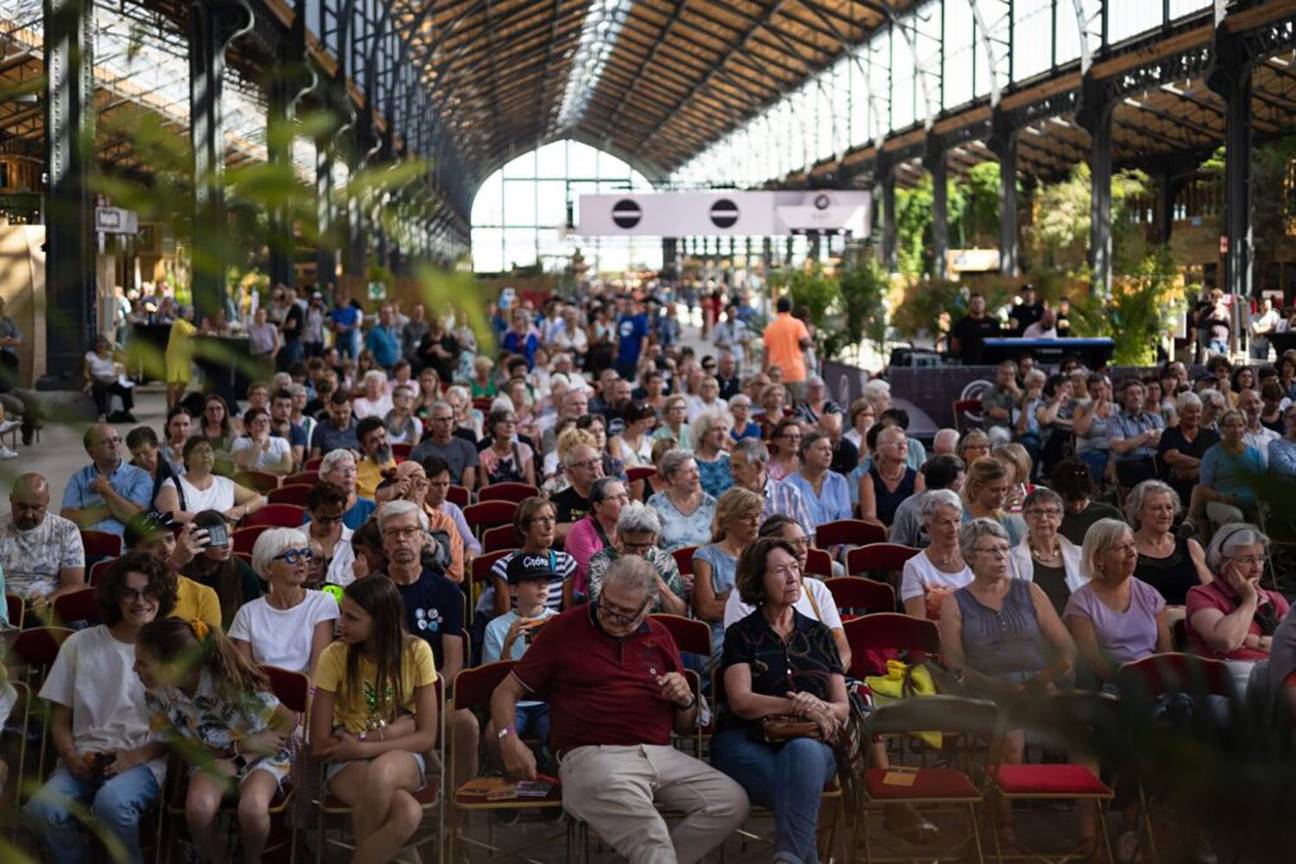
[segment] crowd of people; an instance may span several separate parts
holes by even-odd
[[[940,430],[928,446],[908,434],[909,418],[879,377],[849,406],[833,402],[815,368],[813,331],[780,299],[758,336],[759,311],[743,295],[713,306],[704,348],[686,346],[668,289],[630,294],[603,292],[533,303],[510,293],[488,311],[499,354],[479,353],[474,334],[415,305],[407,319],[384,301],[373,324],[341,293],[331,310],[282,286],[253,318],[278,371],[248,387],[245,409],[172,383],[165,421],[121,431],[105,415],[83,435],[88,464],[70,478],[54,514],[49,479],[30,473],[15,480],[0,537],[4,590],[25,602],[25,627],[47,623],[60,598],[85,589],[92,565],[98,610],[64,642],[38,691],[54,707],[49,732],[59,765],[23,806],[23,820],[53,860],[85,860],[79,811],[141,861],[140,823],[165,790],[169,756],[193,762],[183,801],[189,837],[212,862],[236,856],[217,820],[222,802],[235,795],[238,857],[258,862],[271,834],[270,803],[289,779],[309,789],[308,767],[352,810],[357,862],[390,861],[424,821],[419,793],[434,780],[439,698],[466,666],[514,659],[486,714],[454,709],[443,721],[460,785],[485,770],[525,779],[558,776],[564,808],[630,861],[700,860],[743,822],[751,804],[774,809],[776,861],[815,862],[820,792],[839,768],[831,743],[854,710],[847,691],[866,658],[853,657],[836,601],[821,577],[845,573],[847,545],[814,550],[820,525],[855,518],[913,550],[896,582],[901,612],[938,623],[944,663],[971,692],[998,699],[1068,687],[1110,688],[1119,665],[1177,647],[1226,662],[1239,687],[1272,687],[1296,667],[1296,623],[1282,594],[1262,584],[1270,542],[1260,527],[1253,472],[1296,473],[1296,355],[1253,370],[1215,360],[1196,381],[1180,363],[1112,386],[1104,374],[1067,363],[1055,373],[1005,362],[981,403],[982,428]],[[484,536],[458,503],[504,482],[534,486],[512,513],[513,543],[472,591]],[[235,536],[267,503],[248,471],[306,484],[303,523],[263,527],[247,555],[234,552]],[[313,694],[308,726],[274,695],[266,666],[309,677]],[[693,617],[710,626],[708,655],[682,655],[656,612]],[[886,827],[918,843],[939,830],[912,808],[890,806]],[[120,536],[124,553],[96,563],[83,541],[87,531]],[[709,764],[671,745],[710,722]],[[767,720],[791,715],[818,731],[771,740]],[[1025,759],[1024,736],[1008,733],[1003,759]],[[1084,843],[1097,844],[1096,811],[1081,813]],[[811,551],[831,561],[831,572],[810,573]],[[887,749],[873,744],[872,764],[886,767]],[[668,829],[658,805],[682,814]]]

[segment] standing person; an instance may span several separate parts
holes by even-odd
[[[91,425],[83,437],[83,446],[93,462],[70,477],[63,496],[60,515],[76,523],[79,528],[123,535],[126,523],[135,515],[150,506],[153,481],[149,474],[141,469],[123,462],[120,453],[122,439],[113,427],[104,422]]]
[[[629,382],[635,380],[640,356],[647,345],[649,330],[648,320],[641,303],[632,300],[626,304],[625,310],[620,316],[617,323],[617,343],[616,370],[621,377]]]
[[[335,294],[335,304],[329,315],[332,329],[335,335],[335,344],[342,356],[354,359],[359,356],[362,342],[361,329],[363,318],[363,311],[350,300],[348,290],[339,284]]]
[[[96,337],[94,349],[84,354],[83,363],[84,391],[93,397],[99,422],[137,422],[132,412],[133,404],[133,387],[122,381],[125,374],[125,366],[115,361],[111,353],[111,345],[105,337]],[[123,409],[109,417],[110,399],[115,395],[121,399]]]
[[[415,303],[412,309],[410,318],[401,328],[401,356],[421,370],[421,364],[417,363],[418,352],[419,346],[430,326],[426,318],[426,310],[423,303]]]
[[[1022,336],[1027,329],[1042,319],[1045,311],[1044,304],[1038,300],[1035,288],[1031,283],[1022,285],[1019,302],[1012,307],[1009,319],[1011,336]]]
[[[155,736],[174,745],[179,755],[195,762],[189,775],[184,807],[187,826],[196,845],[216,864],[230,861],[225,832],[219,824],[222,803],[231,791],[237,796],[237,820],[242,862],[259,862],[271,832],[270,804],[292,767],[292,750],[287,739],[296,726],[296,717],[272,694],[266,674],[243,657],[226,637],[197,620],[155,619],[140,630],[135,651],[137,672],[146,689],[145,698]]]
[[[164,356],[164,364],[167,386],[167,407],[169,412],[178,405],[189,383],[192,374],[194,337],[198,330],[192,322],[192,307],[181,306],[177,315],[171,324]]]
[[[1272,296],[1265,293],[1260,299],[1258,312],[1251,316],[1248,329],[1251,338],[1250,342],[1249,355],[1252,360],[1267,362],[1269,358],[1270,348],[1269,336],[1273,333],[1277,332],[1280,316],[1274,308]]]
[[[541,697],[550,705],[550,742],[555,752],[561,752],[560,777],[564,810],[586,823],[618,853],[634,861],[676,861],[687,864],[701,861],[745,819],[748,809],[746,792],[729,778],[671,746],[671,732],[696,735],[699,705],[683,675],[683,665],[670,632],[648,616],[657,585],[656,571],[644,560],[629,555],[611,565],[592,604],[567,611],[545,625],[545,635],[537,640],[492,694],[491,717],[499,736],[501,758],[507,774],[520,779],[536,777],[535,755],[514,731],[518,701]],[[669,829],[655,805],[683,812],[684,818]]]
[[[400,334],[394,320],[394,313],[391,304],[385,303],[380,306],[378,323],[369,330],[364,339],[364,347],[373,354],[375,362],[386,372],[390,374],[394,365],[401,357]]]
[[[963,365],[980,365],[983,352],[985,339],[1000,336],[1000,329],[998,321],[987,314],[986,301],[983,295],[974,291],[969,298],[969,312],[954,323],[949,335],[949,354],[959,359]]]
[[[782,380],[797,401],[804,398],[807,373],[803,351],[814,346],[810,334],[804,323],[791,315],[792,305],[789,297],[780,297],[776,304],[776,317],[766,328],[762,337],[766,354],[764,367],[767,372],[776,367],[782,372]]]
[[[296,289],[288,285],[284,289],[284,298],[286,306],[281,326],[281,348],[276,358],[276,367],[278,371],[288,371],[293,365],[302,361],[305,357],[303,342],[305,315],[303,307],[297,302]]]
[[[138,827],[140,819],[153,808],[162,788],[166,766],[164,745],[154,740],[149,726],[144,687],[135,671],[136,643],[141,629],[152,620],[169,616],[175,605],[175,581],[165,563],[149,555],[130,552],[113,563],[96,592],[104,623],[73,633],[63,642],[39,692],[40,698],[53,705],[49,734],[59,761],[52,775],[22,810],[26,821],[40,837],[51,861],[78,864],[88,859],[87,839],[78,827],[86,809],[100,827],[114,838],[130,863],[143,861]]]
[[[324,329],[329,310],[324,308],[322,292],[313,291],[304,313],[303,332],[302,336],[304,351],[307,357],[318,357],[322,355],[324,346]]]
[[[444,320],[439,316],[434,316],[418,344],[417,353],[422,368],[430,367],[435,370],[440,381],[448,385],[453,381],[460,354],[462,350],[458,340],[447,328]]]
[[[261,306],[254,314],[252,323],[247,327],[248,339],[248,350],[257,369],[256,377],[268,379],[278,355],[282,349],[282,338],[278,328],[268,320],[268,310]]]
[[[388,579],[366,577],[345,588],[338,639],[325,650],[314,678],[315,688],[308,741],[312,757],[325,762],[325,782],[329,791],[351,807],[356,837],[354,860],[368,862],[391,861],[424,820],[422,808],[413,796],[427,785],[427,756],[435,747],[438,729],[437,675],[431,650],[424,641],[411,637],[402,626],[401,596]]]

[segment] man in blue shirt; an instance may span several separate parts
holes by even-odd
[[[336,345],[341,353],[356,359],[360,353],[361,337],[362,310],[350,302],[346,289],[340,286],[337,290],[335,307],[330,311],[330,318],[336,337]]]
[[[365,346],[374,356],[376,362],[390,374],[393,366],[401,356],[401,343],[399,330],[394,326],[392,306],[383,303],[379,312],[379,323],[370,330],[365,338]]]
[[[126,522],[149,506],[152,490],[152,478],[146,471],[123,462],[120,453],[122,439],[110,424],[98,423],[90,427],[83,437],[83,446],[93,462],[69,478],[63,498],[60,515],[76,523],[80,529],[101,531],[123,536]]]
[[[640,304],[630,300],[618,322],[618,350],[616,362],[616,368],[619,375],[629,381],[635,380],[638,360],[646,345],[649,331],[648,320]]]

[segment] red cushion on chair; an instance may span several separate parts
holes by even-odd
[[[884,784],[883,779],[889,772],[885,769],[869,769],[866,773],[866,789],[870,798],[878,800],[897,800],[920,801],[926,799],[957,799],[973,801],[980,800],[980,792],[967,775],[957,769],[935,767],[918,769],[913,785]]]
[[[1015,764],[999,766],[988,774],[1004,793],[1011,795],[1059,795],[1106,796],[1112,794],[1110,789],[1086,767],[1072,764]]]

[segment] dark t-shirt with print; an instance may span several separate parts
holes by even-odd
[[[412,634],[426,641],[433,650],[438,669],[442,668],[444,662],[443,647],[443,638],[446,634],[457,635],[463,630],[464,605],[462,592],[456,584],[431,570],[424,570],[417,582],[407,585],[397,584],[404,606],[407,630]]]
[[[557,523],[572,523],[591,513],[591,506],[587,497],[581,496],[574,487],[569,487],[561,492],[551,496],[550,501],[555,506]]]

